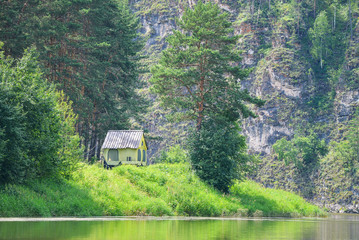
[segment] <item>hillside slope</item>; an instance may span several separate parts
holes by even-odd
[[[249,181],[234,185],[229,195],[224,195],[203,183],[190,169],[188,165],[164,165],[160,164],[147,167],[121,166],[108,171],[98,166],[83,165],[81,169],[75,173],[71,181],[52,181],[34,182],[27,185],[6,185],[4,189],[0,190],[0,217],[41,216],[45,217],[54,216],[126,216],[144,215],[161,216],[296,216],[321,216],[326,215],[323,211],[307,202],[297,195],[279,190],[265,189],[259,185]]]

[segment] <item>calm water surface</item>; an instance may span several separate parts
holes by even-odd
[[[359,239],[359,215],[332,215],[327,218],[305,218],[299,219],[277,218],[162,218],[73,218],[37,219],[0,219],[0,239],[19,239],[28,240],[57,239],[61,240],[78,239],[104,239],[135,240],[141,239],[152,240],[172,239],[185,240],[192,240],[211,239],[215,240],[254,239],[265,239],[322,240],[326,239],[331,240],[340,240]]]

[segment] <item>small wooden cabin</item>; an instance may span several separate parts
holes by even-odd
[[[103,144],[101,148],[103,162],[105,167],[110,167],[117,166],[122,164],[143,165],[147,165],[147,145],[145,140],[143,130],[110,130],[107,134]]]

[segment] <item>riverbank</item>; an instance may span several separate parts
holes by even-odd
[[[188,165],[182,164],[164,165],[160,164],[146,167],[123,166],[107,171],[96,165],[82,165],[80,169],[73,174],[71,180],[36,181],[25,185],[7,185],[2,187],[0,194],[0,217],[40,217],[63,216],[213,216],[282,216],[289,217],[312,216],[324,216],[325,212],[310,204],[300,197],[294,194],[280,190],[266,189],[256,183],[249,181],[234,184],[229,195],[224,195],[203,183],[198,178],[190,169]]]

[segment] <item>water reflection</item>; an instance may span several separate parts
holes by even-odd
[[[90,221],[38,221],[0,222],[0,239],[59,239],[63,240],[74,239],[106,239],[135,240],[139,239],[154,240],[171,239],[186,240],[194,239],[198,240],[205,239],[221,240],[244,239],[263,239],[267,240],[276,239],[310,240],[325,239],[332,240],[343,239],[359,239],[359,216],[351,215],[334,215],[325,219],[280,219],[276,218],[258,219],[234,219],[230,220],[206,219],[171,219],[134,219],[122,220],[109,219]]]

